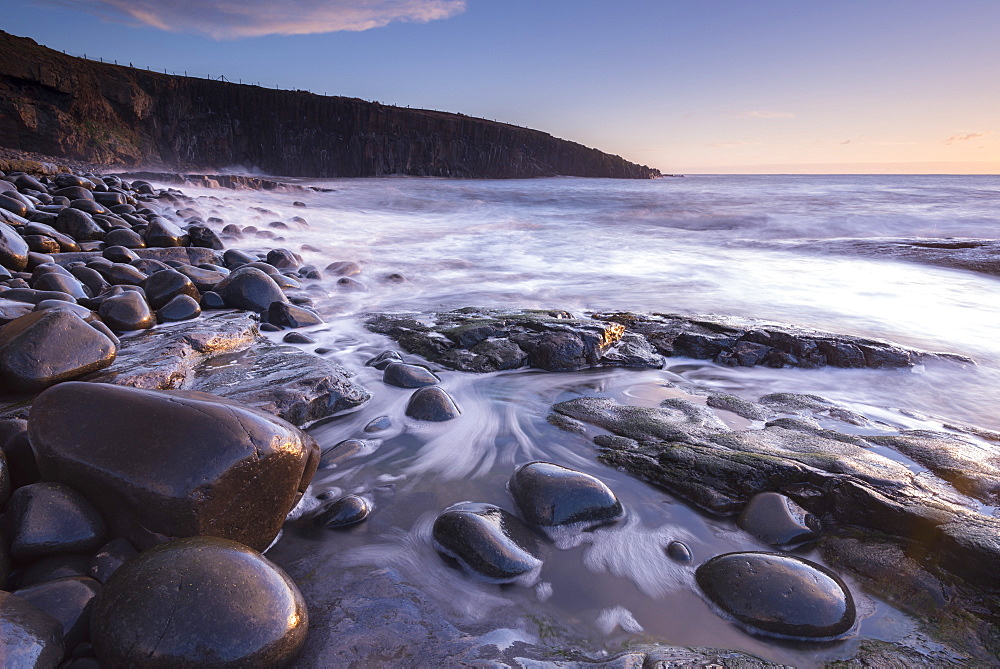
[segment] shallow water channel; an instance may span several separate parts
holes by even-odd
[[[736,649],[777,662],[805,666],[849,656],[860,638],[914,641],[914,623],[894,608],[865,595],[848,577],[859,611],[859,624],[844,640],[823,643],[768,639],[748,633],[716,613],[694,586],[694,568],[708,557],[732,551],[772,550],[726,520],[703,515],[668,494],[598,462],[592,436],[559,429],[547,421],[553,403],[582,396],[612,397],[622,403],[653,407],[673,396],[701,402],[706,391],[723,391],[750,399],[772,392],[814,393],[879,422],[878,433],[905,428],[939,429],[947,420],[998,429],[994,392],[1000,377],[1000,293],[996,277],[914,264],[771,250],[754,246],[761,240],[873,235],[997,236],[1000,186],[989,178],[849,177],[692,177],[643,183],[572,179],[496,182],[402,179],[333,181],[331,193],[240,193],[185,188],[203,215],[267,230],[285,239],[226,240],[228,246],[259,251],[284,245],[321,269],[336,260],[360,262],[366,292],[345,292],[331,277],[306,287],[327,323],[307,331],[334,361],[351,371],[375,397],[360,409],[309,428],[324,450],[346,439],[363,439],[364,448],[319,470],[312,485],[314,497],[354,493],[367,497],[375,510],[365,522],[344,531],[316,530],[303,521],[289,525],[269,555],[281,565],[323,554],[329,567],[360,565],[393,569],[438,606],[455,626],[498,629],[488,638],[499,645],[572,637],[596,652],[614,653],[630,641]],[[599,369],[567,373],[520,370],[477,375],[432,367],[461,408],[463,416],[447,423],[422,423],[403,416],[410,391],[388,386],[365,361],[395,344],[360,325],[363,314],[378,311],[437,311],[465,306],[718,313],[762,318],[972,356],[980,365],[972,370],[949,365],[903,370],[725,368],[706,361],[673,358],[660,370]],[[433,548],[429,530],[437,513],[460,501],[487,502],[515,511],[506,485],[517,464],[546,460],[589,473],[609,484],[627,510],[624,521],[545,543],[542,572],[534,584],[501,586],[478,581],[447,565]],[[664,550],[675,539],[688,544],[695,559],[677,563]],[[757,429],[764,425],[715,410],[734,429]],[[296,215],[308,221],[271,229],[268,221],[290,221]],[[857,432],[859,428],[830,419],[824,427]],[[920,472],[919,466],[885,448],[886,454]],[[407,277],[403,284],[382,280],[394,271]],[[380,429],[365,426],[382,415],[390,419]],[[822,563],[814,550],[796,553]],[[408,362],[427,362],[403,353]]]

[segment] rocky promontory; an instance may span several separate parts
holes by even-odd
[[[458,114],[388,106],[359,99],[271,89],[194,77],[168,75],[132,67],[96,62],[69,56],[0,30],[0,137],[7,148],[100,164],[132,167],[154,165],[173,170],[201,170],[239,165],[275,175],[324,178],[399,175],[480,178],[514,178],[556,176],[655,178],[661,172],[539,131]]]

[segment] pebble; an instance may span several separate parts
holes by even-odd
[[[386,384],[402,388],[416,388],[437,385],[441,380],[429,370],[423,367],[399,362],[390,362],[384,369],[383,380]]]
[[[691,562],[693,556],[690,549],[685,543],[678,541],[671,541],[666,548],[666,552],[669,557],[679,562]]]
[[[313,525],[330,529],[339,529],[349,527],[359,523],[366,519],[371,511],[370,505],[366,499],[357,495],[347,495],[338,499],[325,503],[319,512],[313,519]]]

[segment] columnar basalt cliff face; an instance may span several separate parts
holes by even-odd
[[[198,78],[174,76],[71,57],[0,30],[0,144],[9,148],[111,165],[137,166],[151,164],[180,169],[204,169],[238,165],[277,175],[320,177],[360,177],[397,174],[429,176],[508,178],[560,175],[625,178],[654,178],[660,172],[542,132],[456,114],[385,106],[351,98],[319,96],[308,92],[275,90]]]

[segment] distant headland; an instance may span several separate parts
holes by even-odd
[[[103,63],[67,55],[0,30],[0,141],[5,148],[116,168],[154,167],[172,170],[205,170],[237,166],[273,175],[320,178],[401,175],[472,178],[515,178],[565,176],[645,179],[660,177],[661,171],[535,130],[458,114],[381,105],[376,102],[159,73],[123,65]]]

